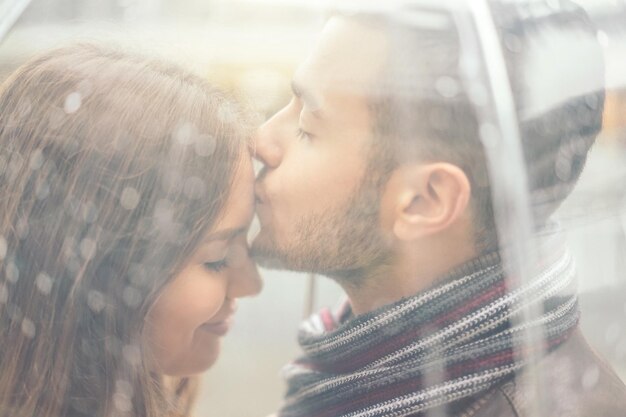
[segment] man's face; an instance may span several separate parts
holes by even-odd
[[[256,145],[257,158],[265,165],[257,180],[257,209],[262,229],[252,245],[253,254],[263,265],[338,275],[366,268],[385,253],[380,233],[378,210],[379,185],[368,171],[373,142],[372,129],[374,121],[368,106],[367,94],[380,72],[385,61],[386,40],[383,32],[374,31],[342,18],[333,18],[327,23],[317,47],[296,73],[293,82],[293,99],[260,128]]]

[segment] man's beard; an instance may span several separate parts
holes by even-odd
[[[381,178],[366,175],[359,187],[347,202],[333,210],[328,210],[326,214],[312,214],[304,215],[295,227],[295,231],[288,242],[280,243],[269,233],[252,243],[252,254],[261,266],[276,269],[284,269],[322,274],[343,281],[358,281],[364,274],[389,264],[392,253],[380,227],[380,210]]]

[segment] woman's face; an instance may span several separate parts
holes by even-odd
[[[176,376],[188,376],[202,372],[214,363],[219,353],[220,339],[228,332],[236,305],[236,298],[257,294],[262,286],[256,266],[249,257],[246,236],[254,211],[254,176],[250,160],[247,155],[237,171],[229,200],[220,219],[206,236],[181,272],[164,288],[147,315],[144,337],[154,370],[165,375]]]

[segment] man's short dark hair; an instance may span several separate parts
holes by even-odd
[[[499,34],[515,101],[535,223],[540,227],[569,194],[582,173],[588,152],[601,129],[605,95],[603,55],[590,19],[582,9],[566,1],[561,1],[558,9],[540,10],[530,4],[493,4],[492,12]],[[464,88],[460,70],[461,42],[454,26],[427,28],[412,24],[406,13],[379,14],[373,13],[351,14],[350,18],[387,30],[392,48],[384,73],[373,90],[370,103],[375,119],[374,129],[379,139],[373,154],[373,159],[392,158],[394,162],[385,166],[416,160],[450,162],[462,168],[468,177],[472,187],[472,206],[477,232],[476,240],[480,247],[492,247],[497,244],[497,239],[486,158],[480,134],[480,124],[475,105],[483,92]],[[556,102],[534,113],[530,107],[536,106],[530,98],[534,85],[526,69],[527,60],[538,43],[550,41],[544,37],[555,33],[574,34],[576,38],[586,38],[586,62],[559,62],[555,71],[581,70],[581,66],[594,63],[587,77],[594,77],[595,88]]]

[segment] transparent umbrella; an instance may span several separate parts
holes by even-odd
[[[486,191],[489,203],[473,207],[479,230],[494,230],[482,247],[499,252],[507,285],[508,332],[515,335],[512,349],[519,368],[513,373],[521,380],[518,397],[527,399],[524,412],[534,416],[554,415],[555,390],[594,392],[603,378],[598,363],[582,361],[556,370],[550,363],[561,363],[559,348],[585,342],[576,329],[580,309],[583,333],[613,361],[615,369],[622,374],[623,338],[619,336],[626,306],[624,287],[624,179],[623,54],[626,11],[623,2],[588,3],[586,10],[573,2],[529,1],[459,1],[437,2],[412,0],[381,5],[374,2],[343,4],[344,16],[361,16],[366,24],[383,19],[390,43],[386,79],[378,92],[393,109],[385,127],[397,137],[404,134],[416,141],[437,141],[414,151],[407,140],[396,157],[404,162],[413,151],[427,161],[455,161],[470,174],[475,197]],[[447,381],[448,370],[434,369],[428,379],[432,381]],[[359,88],[345,79],[336,88]],[[591,248],[582,230],[597,237]],[[436,387],[444,390],[451,385],[445,383]],[[488,305],[480,314],[488,314]],[[414,411],[420,411],[418,399]]]
[[[623,46],[626,17],[624,5],[618,2],[594,3],[594,8],[587,11],[594,20],[585,30],[566,18],[583,13],[576,5],[563,2],[475,2],[467,2],[467,11],[457,7],[456,21],[462,45],[460,67],[468,96],[489,91],[487,100],[473,100],[480,118],[479,131],[489,167],[489,181],[500,250],[511,288],[524,287],[540,274],[542,262],[552,249],[541,244],[537,227],[548,217],[557,222],[566,239],[580,272],[576,273],[582,313],[582,327],[606,355],[614,358],[623,348],[623,340],[616,336],[618,321],[623,320],[626,303],[624,288],[624,232],[620,224],[624,211],[624,172],[619,163],[603,170],[598,166],[608,148],[623,165],[624,148],[607,138],[624,136],[624,118],[615,114],[623,100],[624,77],[619,69],[624,63],[617,51]],[[529,358],[532,364],[524,371],[532,382],[528,386],[533,401],[527,406],[531,416],[552,415],[550,388],[560,370],[549,369],[537,358]],[[525,301],[522,313],[516,320],[525,327],[523,341],[526,353],[550,333],[543,324],[535,327],[522,324],[541,320],[547,305]],[[577,379],[588,392],[595,389],[600,378],[597,364],[585,364],[583,371],[564,370],[564,376]],[[601,236],[602,247],[591,249],[580,232],[581,228]],[[604,115],[613,114],[613,123],[600,132],[605,91],[608,98]],[[602,289],[589,290],[589,283],[603,281]],[[599,298],[606,299],[606,308],[591,302]],[[537,351],[529,355],[555,354]],[[585,253],[577,249],[582,245],[588,248]],[[623,373],[619,360],[613,363]],[[586,156],[595,139],[595,148]],[[597,337],[603,330],[604,340]],[[563,294],[574,294],[572,288]],[[595,207],[602,206],[601,215]]]
[[[325,254],[297,272],[261,269],[266,289],[257,299],[242,302],[232,331],[225,339],[219,361],[206,373],[197,395],[196,414],[241,417],[268,415],[282,408],[284,416],[319,415],[305,408],[284,406],[285,384],[278,375],[282,366],[303,352],[296,342],[297,331],[333,321],[328,311],[301,328],[300,319],[344,298],[360,277],[325,279],[336,272],[326,262],[357,259],[361,271],[371,270],[370,259],[380,260],[381,272],[396,259],[385,251],[391,227],[378,234],[378,215],[389,201],[381,191],[393,172],[403,172],[388,184],[408,184],[415,178],[398,168],[435,164],[456,179],[461,170],[471,191],[465,202],[468,215],[455,219],[473,231],[471,239],[457,231],[442,244],[435,238],[405,258],[407,269],[437,270],[437,277],[462,290],[425,309],[412,310],[414,320],[428,316],[427,324],[417,330],[389,320],[377,329],[381,345],[369,350],[375,361],[350,367],[359,348],[357,337],[338,344],[347,348],[336,372],[313,368],[307,357],[288,366],[286,373],[313,384],[302,390],[306,408],[334,404],[319,416],[448,416],[480,413],[493,397],[515,405],[522,416],[547,417],[584,413],[584,399],[606,389],[606,381],[626,380],[626,17],[626,2],[615,0],[423,0],[322,2],[311,0],[129,0],[110,2],[95,0],[0,0],[0,67],[3,77],[30,56],[49,46],[87,40],[128,44],[141,53],[144,46],[182,65],[190,63],[201,77],[243,98],[265,119],[293,116],[286,102],[310,98],[298,86],[326,95],[320,107],[338,98],[349,100],[329,113],[363,108],[365,112],[336,120],[328,131],[341,130],[331,141],[297,132],[299,118],[282,131],[294,135],[280,144],[301,158],[283,165],[296,168],[277,182],[286,190],[276,204],[288,200],[296,210],[277,216],[286,223],[295,220],[309,240],[304,255]],[[133,366],[143,366],[142,345],[135,339],[122,339],[115,326],[89,327],[105,314],[122,316],[121,329],[144,298],[140,286],[161,275],[139,257],[119,291],[108,295],[106,287],[86,287],[74,292],[86,305],[79,321],[91,330],[67,344],[87,358],[102,350],[106,361],[83,361],[84,369],[107,381],[105,389],[83,385],[80,374],[71,381],[81,394],[66,393],[85,416],[92,412],[90,404],[110,403],[111,414],[128,416],[146,386],[194,392],[195,382],[180,386],[133,380]],[[38,306],[12,299],[16,283],[45,301],[56,295],[57,276],[32,270],[12,252],[39,231],[20,219],[0,235],[1,262],[0,316],[26,345],[40,336],[50,315],[24,315]],[[88,107],[94,85],[84,81],[63,92],[43,120],[57,130]],[[387,296],[388,278],[368,293],[389,303],[425,303],[447,289],[418,275],[392,296]],[[327,151],[337,144],[368,138],[372,132],[350,125],[365,120],[380,141],[368,164],[364,183],[356,186],[343,168],[352,166],[358,148]],[[96,238],[67,234],[63,254],[74,275],[99,249]],[[196,144],[194,127],[184,122],[164,133],[205,159],[213,150],[211,141]],[[192,201],[211,180],[200,170],[187,179],[168,172],[167,183]],[[98,215],[99,207],[74,195],[65,211],[89,227],[108,226]],[[36,152],[23,164],[1,154],[0,171],[43,175],[49,161]],[[171,225],[172,211],[169,202],[155,196],[155,206],[138,225]],[[139,191],[139,185],[127,186],[115,203],[131,214],[153,190]],[[486,268],[460,280],[448,270],[469,259]],[[35,108],[38,102],[31,97],[0,110],[0,114],[20,108],[12,122]],[[310,168],[311,155],[322,155],[334,162]],[[181,406],[174,397],[147,395],[172,407]],[[50,399],[44,394],[24,399],[28,406]],[[315,50],[318,34],[335,40]],[[41,186],[32,201],[47,201],[46,188]],[[585,340],[608,362],[608,366],[589,353]],[[356,210],[331,216],[348,201]],[[329,215],[306,222],[308,210]],[[414,214],[424,207],[417,197],[408,211]],[[5,385],[0,387],[2,398],[16,398]],[[111,83],[109,94],[120,94],[119,84]],[[125,151],[111,140],[106,150]],[[45,386],[31,371],[33,386]],[[0,362],[18,376],[10,361]],[[31,2],[22,24],[15,24]],[[219,111],[221,122],[233,113]],[[303,205],[290,197],[305,195]],[[365,192],[346,199],[354,189]],[[314,118],[303,115],[306,127]]]
[[[2,4],[0,4],[0,42],[2,41],[11,28],[19,18],[26,8],[30,3],[30,0],[3,0]]]

